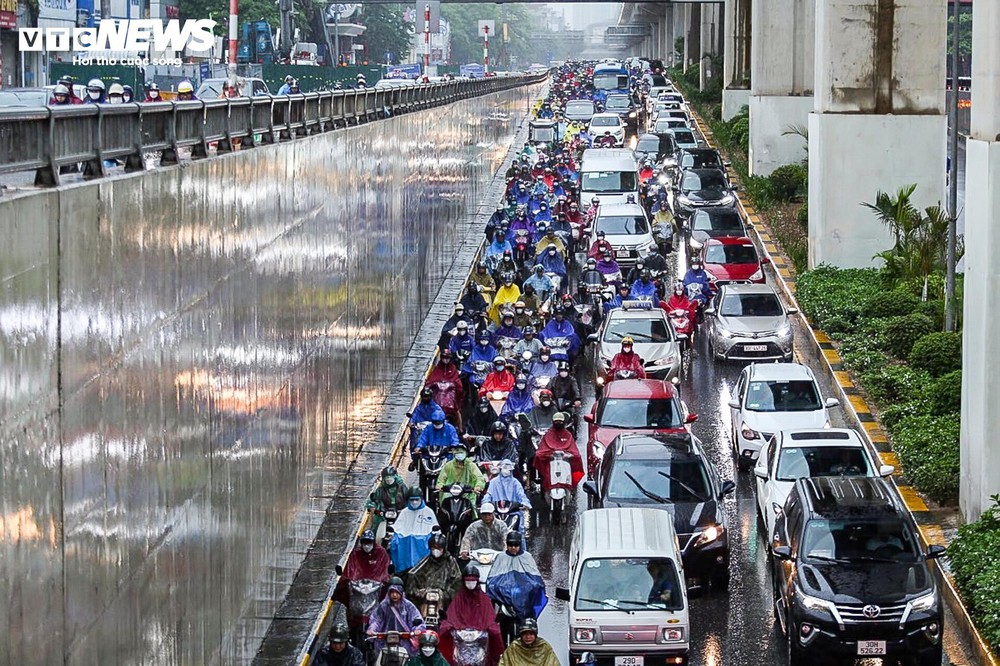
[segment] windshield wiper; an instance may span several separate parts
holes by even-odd
[[[586,598],[578,598],[577,601],[582,601],[582,602],[598,604],[618,611],[629,613],[634,613],[634,611],[618,607],[618,603],[632,603],[619,601],[616,604],[608,601]]]
[[[624,475],[632,481],[634,485],[638,488],[643,495],[661,504],[671,504],[673,501],[645,489],[635,478],[631,473],[626,471]]]
[[[658,470],[656,473],[676,483],[690,494],[701,502],[706,502],[711,499],[704,497],[689,486],[675,477]]]
[[[903,563],[899,560],[894,558],[889,558],[870,556],[853,556],[848,558],[844,558],[844,562],[856,562],[863,561],[868,562],[891,563]],[[900,554],[906,554],[905,552]]]
[[[816,561],[826,562],[841,563],[846,563],[849,561],[844,559],[817,555],[807,555],[805,559]]]

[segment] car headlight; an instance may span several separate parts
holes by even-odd
[[[803,607],[814,612],[818,612],[825,611],[833,616],[836,610],[834,605],[832,602],[816,598],[800,592],[799,601]]]
[[[791,328],[790,324],[786,324],[775,331],[775,335],[778,337],[786,337],[791,334]]]
[[[931,592],[909,602],[911,608],[911,612],[922,612],[931,610],[937,606],[937,596],[936,592]]]
[[[732,203],[735,201],[735,197],[730,193],[722,197],[718,203],[727,205]]]
[[[664,628],[662,633],[664,642],[680,642],[684,640],[684,630],[680,627],[667,627],[669,628]]]
[[[719,333],[723,338],[730,339],[734,338],[736,336],[732,332],[726,329],[717,329]]]
[[[740,432],[744,439],[749,440],[755,440],[760,438],[759,433],[751,428],[744,422],[741,425]]]
[[[750,276],[749,280],[753,281],[762,280],[764,279],[764,275],[763,268],[761,267]]]
[[[689,205],[693,202],[686,196],[682,194],[678,194],[676,198],[677,202],[683,205]]]
[[[713,525],[702,531],[695,543],[695,547],[699,547],[713,542],[719,539],[723,535],[725,530],[723,526]]]
[[[669,366],[673,364],[675,360],[675,356],[671,354],[649,362],[646,365],[649,367],[665,367]]]
[[[574,628],[574,634],[575,642],[582,643],[593,643],[596,639],[596,631],[592,628]]]
[[[606,451],[606,447],[599,441],[595,441],[592,446],[593,452],[596,458],[602,459]]]

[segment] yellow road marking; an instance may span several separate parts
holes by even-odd
[[[864,399],[859,395],[849,395],[848,400],[857,412],[862,413],[871,413],[870,408]]]
[[[823,349],[822,352],[827,361],[833,364],[838,364],[842,362],[837,351],[833,349]]]
[[[926,542],[930,545],[948,546],[948,543],[940,526],[936,525],[920,525],[919,528]]]
[[[854,385],[849,375],[846,371],[834,371],[835,377],[839,385],[843,388],[853,388]],[[816,332],[815,334],[818,340],[822,334],[820,332]],[[823,335],[824,339],[827,336]],[[820,342],[824,342],[821,339]]]
[[[887,443],[888,440],[877,422],[864,422],[862,424],[872,442],[875,443]]]
[[[882,464],[895,466],[896,470],[895,472],[897,475],[900,471],[900,462],[898,456],[895,452],[890,451],[888,452],[879,452],[879,456]]]
[[[928,507],[922,499],[911,486],[905,485],[899,485],[898,490],[910,512],[924,512],[928,511]]]

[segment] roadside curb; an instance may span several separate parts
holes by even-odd
[[[883,464],[894,466],[893,483],[916,524],[925,549],[931,545],[948,546],[942,526],[934,521],[932,514],[916,489],[905,482],[898,457],[872,410],[851,379],[833,342],[822,330],[815,329],[800,308],[797,316],[809,335],[809,345],[816,357],[821,358],[837,385],[842,409]],[[798,307],[796,296],[796,276],[791,260],[785,256],[767,226],[753,208],[744,191],[739,191],[738,196],[740,214],[752,229],[758,244],[772,263],[782,291],[788,302]],[[1000,660],[994,655],[974,624],[959,594],[953,577],[938,560],[932,560],[933,569],[937,572],[943,599],[954,615],[958,631],[973,650],[978,663],[991,666],[1000,666]],[[708,146],[721,150],[715,143],[714,134],[698,113],[689,106],[689,110]],[[729,168],[730,181],[742,184],[738,175]]]

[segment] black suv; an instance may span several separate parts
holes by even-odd
[[[787,639],[789,666],[833,659],[851,663],[858,658],[880,657],[892,664],[898,659],[915,666],[940,665],[942,658],[942,614],[940,594],[926,561],[945,553],[941,546],[933,546],[924,554],[918,539],[916,527],[891,485],[882,478],[850,477],[821,477],[798,479],[777,519],[772,545],[772,574],[775,616]]]
[[[689,433],[672,434],[621,434],[612,441],[594,475],[596,480],[584,482],[583,487],[589,497],[589,508],[639,507],[662,508],[671,510],[681,550],[686,575],[704,586],[710,583],[716,588],[728,588],[730,553],[727,524],[722,498],[736,489],[732,481],[721,481],[715,466],[705,454],[701,442]]]

